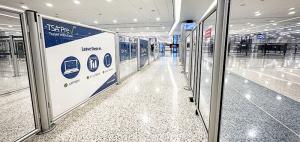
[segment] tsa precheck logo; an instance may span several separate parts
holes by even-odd
[[[94,54],[93,54],[89,56],[87,63],[87,67],[89,71],[94,72],[98,69],[99,65],[99,61],[98,57]]]
[[[112,56],[108,53],[106,53],[104,57],[103,63],[104,61],[104,66],[107,68],[111,66],[112,62]]]
[[[75,57],[74,56],[70,56],[66,58],[65,58],[61,65],[61,72],[64,77],[68,79],[70,79],[74,78],[79,74],[80,70],[80,64],[79,60]]]

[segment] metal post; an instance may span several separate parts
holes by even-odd
[[[223,87],[223,82],[225,66],[226,45],[227,33],[227,21],[228,15],[229,1],[227,0],[218,0],[217,3],[217,16],[215,44],[215,49],[213,63],[214,61],[213,68],[212,89],[211,102],[211,106],[209,126],[209,131],[208,129],[209,135],[209,142],[218,142],[219,140],[220,122],[221,106]]]
[[[26,29],[25,31],[29,38],[26,42],[27,48],[31,55],[31,59],[29,59],[32,63],[32,67],[34,71],[34,76],[35,88],[34,88],[37,95],[38,107],[40,115],[41,132],[43,133],[46,132],[50,131],[53,127],[52,122],[52,114],[50,108],[51,110],[49,99],[50,101],[50,99],[47,92],[47,87],[45,77],[45,71],[43,59],[44,58],[42,48],[41,50],[40,41],[40,34],[38,25],[37,14],[35,11],[27,11],[25,12],[26,20]]]
[[[141,61],[140,56],[140,38],[136,38],[138,39],[137,46],[137,70],[140,71],[140,59]]]
[[[11,53],[12,59],[13,68],[14,72],[14,77],[20,76],[19,71],[19,65],[17,60],[16,49],[15,44],[13,39],[13,35],[10,35],[9,38],[9,45]]]
[[[116,65],[115,64],[116,68],[117,80],[117,84],[120,84],[120,56],[119,43],[119,39],[120,41],[118,34],[115,34],[115,55],[116,63],[115,61]]]

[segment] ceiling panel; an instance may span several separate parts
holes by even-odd
[[[145,27],[143,28],[137,28],[133,31],[140,30],[147,30],[146,27],[153,27],[149,30],[154,29],[162,32],[169,31],[173,23],[173,7],[172,0],[112,0],[108,3],[107,0],[80,0],[80,4],[76,5],[72,0],[10,0],[1,0],[0,4],[11,7],[20,9],[20,6],[25,5],[31,9],[43,14],[50,16],[61,18],[72,21],[78,22],[89,25],[96,26],[103,28],[109,29],[115,31],[117,28],[121,31],[126,31],[131,32],[131,27]],[[46,2],[53,4],[53,7],[46,7]],[[138,21],[136,23],[132,20],[137,17]],[[160,19],[159,21],[155,21],[158,16]],[[113,20],[117,20],[117,23],[113,23]],[[98,24],[95,24],[94,21],[98,21]]]

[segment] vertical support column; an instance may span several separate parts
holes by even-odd
[[[115,55],[116,63],[115,61],[116,65],[116,69],[117,79],[117,84],[120,84],[120,57],[119,42],[119,38],[118,34],[115,34]]]
[[[140,48],[140,39],[138,36],[137,41],[138,41],[137,44],[137,70],[140,71],[140,59],[141,61],[140,56],[140,51],[141,53]]]
[[[14,77],[20,76],[19,71],[19,65],[17,59],[16,51],[16,47],[14,42],[13,35],[10,35],[9,38],[9,46],[11,51],[12,61],[14,73]]]
[[[212,88],[211,103],[211,107],[209,125],[209,142],[218,142],[219,140],[220,123],[221,109],[222,105],[221,105],[223,89],[223,82],[225,66],[225,57],[227,33],[227,29],[229,1],[227,0],[218,0],[217,3],[217,15],[216,32],[216,36],[214,56],[213,63],[214,61],[213,68]]]
[[[35,86],[33,88],[32,84],[30,88],[36,92],[38,108],[40,116],[40,118],[41,132],[44,133],[49,131],[53,128],[52,121],[52,116],[50,104],[50,99],[48,95],[46,81],[45,77],[44,58],[44,54],[41,48],[40,44],[41,40],[38,23],[37,14],[35,11],[26,11],[25,14],[26,19],[25,28],[24,32],[27,39],[28,40],[25,40],[27,51],[32,55],[28,57],[28,61],[32,63],[32,67],[34,79],[33,81]]]

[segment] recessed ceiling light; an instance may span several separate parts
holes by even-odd
[[[162,28],[163,29],[165,29],[164,25]]]
[[[296,13],[295,11],[292,11],[288,13],[288,15],[292,15]]]
[[[74,3],[78,5],[80,4],[80,1],[78,0],[73,0]]]
[[[233,25],[228,25],[231,27],[233,27]]]
[[[20,7],[27,10],[28,8],[29,10],[28,6],[24,5],[23,5]]]
[[[115,30],[119,31],[121,29],[118,28]]]
[[[160,21],[160,18],[158,17],[157,16],[156,21]]]
[[[107,2],[111,2],[113,0],[106,0]]]
[[[300,25],[300,23],[296,23],[299,25]]]
[[[255,16],[260,16],[262,14],[260,13],[255,13]]]
[[[293,8],[289,8],[289,10],[294,10],[296,8],[291,7]]]
[[[134,30],[133,26],[132,28],[129,29]]]
[[[248,22],[247,24],[249,25],[252,24]]]
[[[252,26],[254,26],[254,24],[249,25]]]
[[[133,21],[136,22],[139,20],[136,18],[134,18]]]
[[[147,27],[145,28],[148,30],[151,28]]]
[[[287,30],[291,31],[293,29],[290,28]]]
[[[94,21],[94,24],[98,24],[98,21]]]
[[[113,20],[113,23],[117,23],[117,20]]]
[[[272,23],[272,25],[276,26],[278,24],[276,23]]]
[[[46,6],[49,7],[53,7],[53,4],[49,3],[46,3]]]
[[[12,25],[8,25],[9,29],[10,28],[14,27]]]

